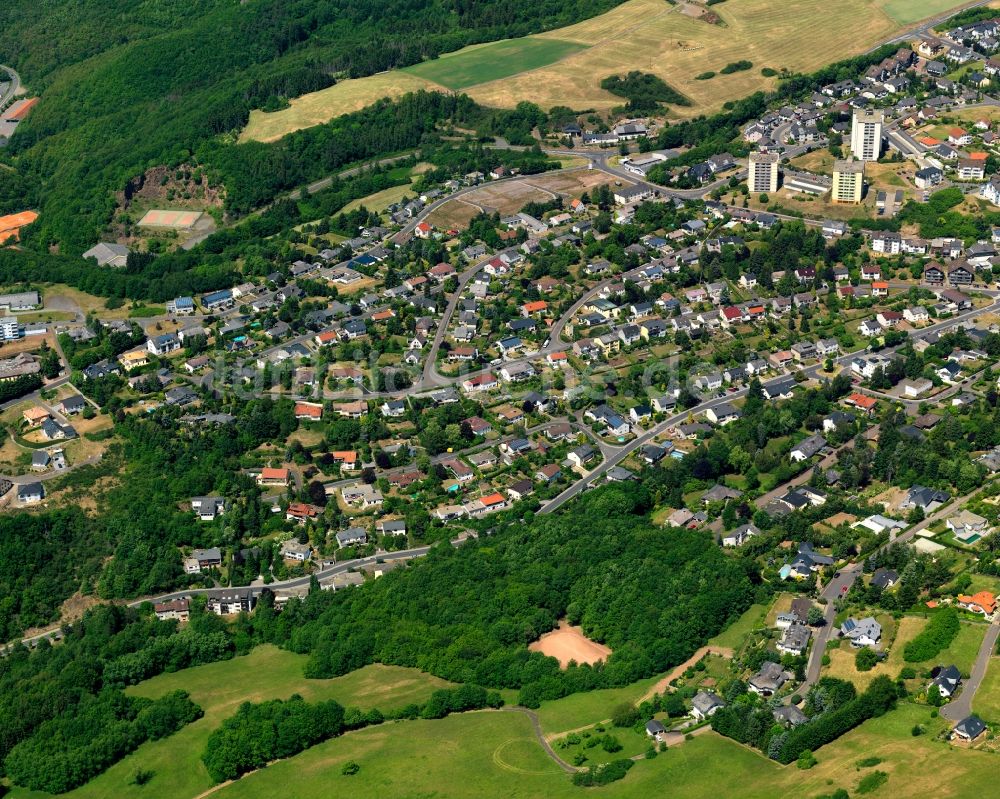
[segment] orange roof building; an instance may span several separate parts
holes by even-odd
[[[287,484],[289,476],[288,468],[264,467],[261,472],[258,478],[258,483],[277,484]]]
[[[997,602],[996,597],[989,592],[984,590],[972,595],[958,594],[957,601],[960,606],[974,612],[982,613],[988,616],[993,614],[997,608]]]
[[[522,307],[523,312],[527,314],[531,314],[547,310],[548,304],[545,300],[538,300],[525,303]]]
[[[4,115],[5,122],[19,122],[23,120],[40,99],[37,97],[33,97],[20,100],[14,103],[7,111]]]
[[[321,419],[323,410],[322,405],[313,403],[299,402],[294,406],[294,414],[297,419]]]
[[[358,453],[355,451],[333,451],[330,453],[335,463],[339,464],[343,467],[352,468],[356,465],[358,458]]]
[[[875,408],[878,402],[875,399],[856,392],[846,398],[846,402],[861,409],[869,412]]]
[[[289,504],[286,513],[286,519],[291,520],[303,520],[317,517],[320,511],[317,507],[306,503],[294,502]]]
[[[36,220],[39,215],[34,211],[30,210],[0,217],[0,244],[9,240],[19,241],[20,231],[21,228],[30,224]]]
[[[483,497],[480,500],[484,507],[488,508],[505,505],[506,501],[503,495],[498,492],[495,492],[491,494]]]
[[[23,411],[22,415],[27,424],[34,426],[39,424],[52,416],[49,411],[39,406],[33,406]]]

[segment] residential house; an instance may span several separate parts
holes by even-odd
[[[840,635],[850,641],[852,647],[856,648],[869,647],[877,647],[881,640],[882,629],[880,623],[871,616],[860,619],[849,618],[840,626]]]
[[[715,693],[704,691],[699,691],[692,699],[692,716],[697,720],[702,721],[709,718],[726,705],[725,701]]]
[[[748,689],[754,693],[766,697],[770,697],[779,691],[789,678],[788,674],[781,665],[770,661],[765,661],[760,668],[748,681]]]
[[[956,599],[956,603],[959,607],[974,613],[981,614],[986,617],[992,617],[996,611],[997,607],[997,599],[991,592],[984,590],[972,595],[959,594]]]

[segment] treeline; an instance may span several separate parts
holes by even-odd
[[[475,104],[465,96],[423,91],[407,95],[397,101],[383,100],[363,110],[337,118],[327,124],[300,130],[273,143],[251,142],[235,145],[211,145],[200,154],[211,166],[209,173],[213,181],[225,185],[227,190],[226,205],[231,212],[242,214],[271,200],[282,192],[325,176],[351,163],[415,147],[443,121],[455,117],[463,118],[472,115]]]
[[[611,75],[601,81],[602,88],[628,100],[626,111],[634,113],[648,113],[656,111],[662,102],[683,106],[689,106],[691,101],[656,75],[637,71],[631,71],[625,75]]]
[[[576,772],[572,779],[573,784],[582,787],[593,787],[607,785],[624,778],[634,764],[633,760],[626,758],[621,758],[610,762]]]
[[[165,737],[202,716],[203,712],[184,691],[175,691],[157,700],[131,697],[119,692],[87,698],[68,711],[41,725],[33,737],[15,746],[4,762],[5,773],[16,784],[33,790],[62,793],[82,785],[136,749],[143,743]]]
[[[864,721],[881,715],[893,707],[897,697],[896,687],[886,676],[876,677],[863,694],[857,695],[853,683],[825,676],[811,689],[806,701],[805,712],[810,720],[789,730],[775,724],[771,706],[747,691],[743,683],[736,683],[727,696],[729,704],[712,715],[711,725],[714,730],[725,736],[758,749],[771,758],[785,764],[793,762],[805,751],[813,751],[835,740]]]
[[[436,690],[424,705],[410,704],[397,713],[387,716],[377,709],[362,711],[355,708],[345,709],[334,700],[309,704],[297,693],[286,701],[274,700],[257,704],[246,702],[209,737],[202,758],[211,777],[217,782],[234,779],[278,759],[292,756],[316,744],[337,736],[346,731],[383,723],[388,718],[411,718],[440,719],[452,713],[500,707],[504,704],[499,694],[474,685],[463,685],[455,688]]]
[[[954,607],[949,606],[940,609],[932,615],[926,627],[916,636],[905,644],[903,655],[906,662],[921,662],[930,660],[946,649],[958,634],[960,627],[958,612]]]
[[[882,715],[895,706],[897,695],[896,687],[889,678],[883,675],[875,678],[864,693],[839,706],[817,716],[809,723],[798,726],[777,738],[781,742],[773,757],[781,763],[788,764],[795,761],[804,751],[814,751],[840,737],[865,721]]]
[[[27,375],[22,375],[11,380],[0,382],[0,403],[6,402],[24,396],[37,390],[43,386],[44,382],[40,374],[29,374]]]
[[[226,625],[220,617],[202,612],[197,603],[185,632],[177,633],[177,623],[157,621],[148,605],[144,611],[105,604],[88,611],[81,620],[65,630],[61,644],[53,645],[45,638],[32,650],[15,646],[0,662],[0,756],[4,771],[14,783],[39,790],[62,792],[89,780],[143,742],[167,735],[202,714],[183,693],[171,694],[155,701],[130,697],[121,690],[122,683],[110,669],[113,662],[148,648],[157,648],[180,634],[190,639],[192,645],[184,647],[185,655],[161,666],[184,668],[232,656],[235,648],[231,642],[225,651],[197,643],[225,633]],[[59,548],[58,541],[52,544],[53,555]]]
[[[215,783],[235,779],[244,774],[262,767],[276,759],[290,757],[320,742],[341,734],[344,729],[344,708],[334,700],[309,704],[296,694],[286,701],[276,700],[255,704],[244,702],[233,716],[227,719],[209,737],[201,758]]]

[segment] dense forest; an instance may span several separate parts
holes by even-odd
[[[470,44],[522,35],[568,24],[603,12],[616,5],[616,0],[512,0],[502,3],[478,3],[465,0],[383,0],[347,0],[329,5],[306,0],[207,0],[150,4],[139,0],[41,0],[11,0],[0,9],[0,54],[43,99],[9,146],[28,196],[42,196],[41,217],[36,234],[39,243],[59,242],[64,252],[80,253],[90,245],[111,216],[115,192],[151,165],[184,163],[209,140],[243,127],[252,108],[278,108],[289,98],[327,86],[343,76],[355,77],[412,64]],[[11,193],[2,183],[16,178],[0,174],[0,199]]]
[[[437,547],[428,556],[357,591],[313,593],[302,605],[292,601],[279,616],[260,606],[251,621],[255,638],[281,644],[311,656],[305,673],[313,678],[340,675],[375,661],[416,667],[453,681],[520,690],[519,702],[529,705],[577,691],[626,684],[679,664],[765,592],[750,564],[726,557],[705,532],[658,529],[649,524],[650,496],[641,486],[611,486],[584,496],[568,514],[498,523],[493,534],[456,548]],[[614,652],[605,665],[572,667],[562,672],[555,661],[525,647],[565,617],[582,626],[587,635],[608,645]]]
[[[145,612],[110,605],[94,608],[68,630],[59,646],[43,640],[33,652],[21,647],[0,659],[0,714],[5,722],[0,728],[0,771],[19,785],[59,793],[86,782],[145,741],[163,737],[202,715],[185,693],[174,693],[154,701],[126,696],[118,663],[150,649],[169,650],[171,656],[161,659],[158,670],[177,669],[232,657],[236,648],[223,620],[196,607],[188,627],[178,632],[177,622],[158,622],[147,605]]]

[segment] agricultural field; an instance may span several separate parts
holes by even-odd
[[[517,39],[474,45],[401,70],[454,90],[458,90],[495,80],[502,79],[524,71],[548,66],[570,55],[586,48],[587,44],[557,39],[531,36]]]
[[[376,665],[366,667],[343,677],[327,680],[305,680],[301,673],[306,658],[271,646],[259,646],[247,656],[157,676],[128,690],[134,695],[156,698],[176,689],[186,690],[205,712],[204,717],[166,739],[147,743],[107,771],[81,788],[63,795],[72,799],[102,799],[109,797],[155,799],[194,799],[213,785],[200,759],[207,737],[245,701],[260,701],[300,694],[308,701],[335,699],[343,704],[369,708],[390,709],[426,700],[434,689],[447,685],[444,681],[411,669]],[[141,767],[155,772],[153,779],[145,786],[131,785],[131,776]],[[19,799],[43,797],[49,794],[16,789],[7,795]]]
[[[469,47],[427,63],[336,85],[292,100],[289,108],[271,113],[254,112],[241,138],[272,141],[288,133],[364,107],[382,97],[393,97],[420,89],[461,89],[485,106],[510,107],[528,99],[546,108],[559,105],[603,111],[622,105],[623,99],[600,88],[602,78],[631,70],[655,73],[691,100],[689,107],[672,107],[670,113],[683,118],[714,112],[726,102],[775,85],[775,79],[761,76],[762,67],[808,71],[864,51],[898,33],[906,24],[961,4],[952,0],[885,0],[841,0],[833,4],[819,0],[800,0],[788,5],[769,0],[748,0],[711,7],[723,24],[715,25],[688,15],[661,0],[630,0],[601,16],[535,36]],[[739,60],[753,61],[752,69],[695,81],[695,76]]]
[[[460,199],[454,199],[443,204],[432,212],[427,218],[427,222],[439,230],[461,229],[467,226],[470,221],[480,212],[478,208]]]
[[[503,215],[511,214],[518,211],[526,204],[530,202],[545,202],[553,199],[553,192],[540,189],[533,186],[526,180],[516,180],[499,182],[495,184],[487,184],[480,188],[462,196],[462,201],[489,213],[496,211]]]
[[[882,0],[878,4],[889,17],[901,25],[907,25],[942,14],[963,4],[955,2],[955,0]]]
[[[241,133],[240,141],[253,140],[267,142],[276,140],[293,131],[323,123],[337,116],[359,110],[381,98],[395,98],[418,90],[442,91],[446,88],[404,71],[392,71],[358,79],[343,80],[333,86],[290,100],[289,107],[280,111],[268,113],[257,110],[252,111],[248,124]]]

